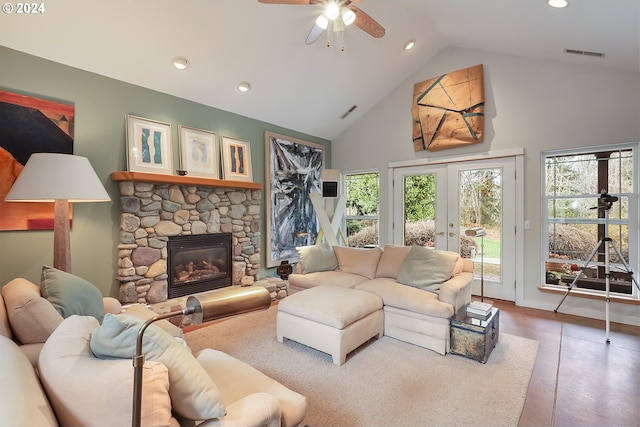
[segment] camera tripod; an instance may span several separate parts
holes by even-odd
[[[610,247],[612,247],[629,275],[632,281],[640,292],[640,287],[627,263],[624,259],[620,251],[608,234],[609,216],[609,212],[614,202],[618,201],[618,197],[609,195],[604,192],[600,196],[598,206],[590,208],[593,209],[604,210],[604,237],[598,243],[587,259],[586,263],[578,273],[568,289],[566,293],[554,311],[556,313],[579,279],[588,267],[589,264],[601,248],[604,249],[605,287],[605,313],[606,335],[606,343],[610,344]]]

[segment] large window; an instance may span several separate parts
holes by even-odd
[[[576,288],[598,292],[605,290],[607,261],[610,268],[610,291],[617,293],[637,296],[638,292],[627,271],[627,266],[632,271],[638,264],[638,199],[634,184],[637,180],[634,170],[636,146],[627,146],[547,154],[543,157],[544,179],[544,205],[543,244],[549,249],[545,261],[546,285],[565,287],[575,283]]]
[[[352,247],[363,247],[379,244],[379,172],[367,172],[365,173],[359,173],[345,174],[345,187],[347,199],[346,204],[346,225],[348,245]]]

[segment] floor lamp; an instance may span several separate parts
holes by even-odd
[[[196,296],[194,295],[188,297],[185,308],[156,316],[144,322],[137,333],[136,351],[133,357],[134,377],[132,427],[137,427],[141,425],[142,390],[143,368],[145,361],[143,350],[143,337],[146,330],[151,324],[159,320],[166,319],[181,315],[191,316],[193,323],[198,325],[205,322],[259,310],[267,310],[271,304],[271,297],[266,288],[259,286],[251,286],[200,294]]]
[[[481,227],[476,227],[465,230],[465,235],[472,237],[481,237],[481,301],[484,302],[484,243],[485,229]]]
[[[71,273],[70,243],[69,203],[86,202],[99,202],[111,200],[92,167],[87,158],[68,154],[50,153],[34,153],[30,157],[21,173],[16,180],[5,198],[6,202],[54,202],[54,237],[53,264],[54,268]]]

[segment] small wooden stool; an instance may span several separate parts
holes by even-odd
[[[331,355],[335,365],[345,364],[347,354],[373,337],[380,338],[383,334],[384,329],[383,304],[381,297],[369,292],[327,285],[312,288],[290,295],[279,302],[277,317],[277,340],[282,343],[287,338]]]

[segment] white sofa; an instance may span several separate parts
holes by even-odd
[[[0,373],[0,425],[16,427],[81,426],[131,426],[133,383],[133,366],[131,358],[105,359],[96,357],[90,347],[91,336],[101,325],[94,316],[72,315],[63,318],[48,301],[40,295],[38,286],[24,279],[15,279],[3,287],[0,297],[0,359],[4,362]],[[207,349],[179,364],[196,368],[213,383],[226,412],[226,416],[205,420],[182,417],[175,412],[175,395],[170,393],[170,370],[164,363],[147,359],[144,367],[142,425],[167,426],[296,426],[304,419],[307,399],[241,361],[214,349]],[[175,337],[181,337],[183,331],[163,319],[150,327],[156,329],[180,348],[185,348]],[[126,308],[127,318],[145,319],[156,314],[142,305]],[[195,386],[179,398],[188,402],[203,392]],[[123,312],[118,302],[107,299],[105,307],[112,312]]]
[[[294,293],[318,286],[327,285],[346,287],[371,292],[381,297],[384,305],[384,335],[388,336],[433,350],[445,355],[450,349],[450,320],[455,312],[471,301],[471,284],[473,280],[473,262],[452,252],[439,251],[418,247],[386,245],[384,249],[376,248],[367,249],[322,245],[298,248],[300,261],[296,266],[296,273],[289,275],[289,292]]]

